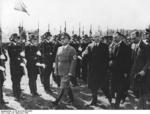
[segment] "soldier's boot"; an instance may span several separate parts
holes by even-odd
[[[44,88],[46,93],[52,93],[52,92],[50,88],[50,76],[48,75],[46,75],[46,78],[44,80]]]
[[[63,95],[65,90],[63,89],[61,89],[59,93],[58,99],[57,97],[56,100],[53,102],[51,103],[54,105],[58,105],[58,104],[61,99]]]
[[[67,93],[68,93],[70,99],[66,102],[68,103],[73,103],[74,102],[74,98],[73,93],[70,87],[67,89]]]
[[[97,103],[97,90],[93,90],[95,91],[92,91],[92,100],[90,104],[91,105],[96,105]]]
[[[0,105],[6,104],[5,103],[3,97],[2,85],[1,87],[0,85]]]
[[[31,95],[36,96],[41,96],[41,95],[37,93],[37,90],[36,79],[33,84],[33,94]]]
[[[30,77],[29,79],[29,85],[30,91],[33,96],[34,93],[34,83],[32,79]]]
[[[18,94],[17,83],[13,82],[12,83],[13,94],[16,99],[18,98]]]
[[[106,97],[107,98],[108,98],[109,103],[112,104],[112,99],[111,94],[109,90],[109,87],[107,86],[105,87],[103,87],[102,90],[104,94]]]
[[[114,107],[116,108],[114,109],[119,109],[121,100],[121,98],[120,94],[117,93],[116,99]]]
[[[44,77],[45,73],[41,73],[43,74],[40,74],[40,79],[42,84],[44,85]],[[43,70],[43,72],[44,72],[44,71]]]

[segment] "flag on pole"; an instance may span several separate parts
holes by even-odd
[[[92,37],[92,25],[90,25],[90,27],[89,36]]]
[[[27,7],[26,6],[22,0],[16,0],[15,6],[14,9],[18,11],[21,11],[27,14],[28,16],[29,14],[27,10]]]

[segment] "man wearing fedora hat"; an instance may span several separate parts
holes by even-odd
[[[138,31],[136,31],[131,34],[131,37],[133,41],[135,46],[134,45],[133,52],[133,64],[132,66],[130,75],[131,75],[132,88],[137,98],[139,98],[139,103],[138,108],[140,109],[144,109],[145,107],[146,102],[145,97],[146,96],[150,93],[150,82],[149,84],[150,80],[150,45],[147,44],[149,43],[144,42],[141,38]],[[149,33],[147,30],[146,33]]]
[[[99,88],[103,89],[105,87],[105,83],[107,79],[107,73],[109,58],[109,53],[108,46],[106,44],[102,43],[101,38],[100,36],[96,34],[94,37],[94,42],[93,42],[87,46],[87,47],[83,53],[82,56],[86,58],[87,58],[87,64],[86,68],[87,66],[88,78],[87,76],[88,88],[91,90],[92,94],[92,100],[90,104],[91,105],[95,105],[97,104],[97,100],[98,90]]]

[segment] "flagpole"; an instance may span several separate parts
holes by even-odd
[[[91,38],[92,36],[92,23],[90,26],[90,34],[89,32]]]
[[[48,24],[48,32],[50,32],[50,24]]]
[[[66,20],[65,23],[64,32],[66,32]]]
[[[39,34],[39,30],[40,32],[39,25],[39,19],[38,22],[38,43],[40,43],[40,40],[39,37],[40,39]]]
[[[60,28],[60,35],[62,31],[61,30],[61,25]]]
[[[81,23],[79,21],[79,37],[81,34],[81,29],[80,26],[81,28]]]
[[[2,27],[0,22],[0,44],[2,44]]]
[[[84,37],[84,25],[83,28],[82,34]]]
[[[74,35],[74,28],[73,26],[72,35]]]

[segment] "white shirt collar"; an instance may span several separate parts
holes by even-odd
[[[68,44],[62,47],[64,48],[65,49],[70,45]]]

